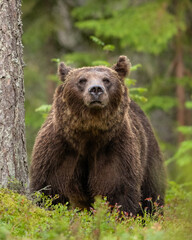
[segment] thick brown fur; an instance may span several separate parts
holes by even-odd
[[[129,98],[128,91],[124,83],[125,76],[129,73],[130,63],[128,59],[124,56],[120,56],[117,64],[110,68],[101,66],[97,67],[86,67],[78,69],[72,69],[67,67],[61,62],[58,73],[63,84],[57,88],[54,96],[54,100],[50,114],[40,130],[36,139],[33,151],[30,175],[30,181],[31,191],[36,191],[50,185],[50,190],[44,192],[51,195],[59,194],[59,202],[64,203],[67,201],[73,206],[89,208],[97,195],[106,196],[111,205],[118,204],[122,206],[122,210],[131,213],[135,215],[140,212],[139,202],[144,207],[151,207],[145,199],[151,197],[153,202],[160,196],[158,201],[160,205],[164,205],[165,183],[165,173],[162,159],[158,144],[155,138],[150,124],[144,113],[136,103]],[[91,107],[89,90],[85,85],[92,81],[101,85],[102,91],[101,98],[102,105],[93,103],[93,108]]]

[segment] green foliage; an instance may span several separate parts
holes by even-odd
[[[104,56],[105,55],[101,53],[99,56],[96,56],[94,52],[88,52],[90,53],[84,52],[75,52],[70,54],[66,54],[60,59],[64,59],[64,62],[68,65],[75,65],[75,67],[90,66],[94,61],[98,61],[98,58],[103,60]]]
[[[40,50],[41,50],[48,44],[49,44],[51,38],[56,31],[55,25],[55,21],[52,14],[49,12],[53,6],[54,5],[51,0],[47,0],[47,5],[43,4],[40,0],[29,1],[27,0],[23,0],[23,2],[22,6],[24,14],[23,13],[24,28],[23,42],[26,48],[25,51],[26,51],[32,56],[35,54],[41,55]]]
[[[99,60],[95,60],[97,61],[93,61],[91,65],[94,66],[101,66],[102,65],[103,66],[110,67],[110,65],[107,61]]]
[[[186,191],[186,188],[187,184],[177,184],[177,183],[173,181],[169,181],[168,184],[168,186],[166,194],[166,201],[169,205],[170,203],[171,205],[172,201],[180,202],[178,201],[184,201],[186,198],[189,202],[192,198],[192,192],[190,191]]]
[[[131,72],[134,71],[135,71],[139,68],[143,66],[141,64],[137,64],[133,66],[131,66]]]
[[[192,109],[192,101],[187,101],[186,103],[186,107],[189,109]]]
[[[134,79],[129,78],[125,78],[125,83],[128,88],[132,86],[132,85],[135,86],[136,82],[136,80]]]
[[[105,17],[111,16],[112,13],[115,14],[117,10],[118,11],[122,10],[128,6],[130,1],[125,0],[121,0],[120,4],[115,0],[94,1],[93,1],[87,0],[85,4],[81,7],[78,7],[73,10],[72,15],[80,20],[87,19],[91,18],[98,19],[104,16]],[[94,12],[93,10],[94,8]]]
[[[94,36],[90,36],[90,39],[98,45],[104,46],[106,44],[98,38]]]
[[[75,52],[67,54],[65,54],[62,58],[64,59],[65,63],[69,65],[73,64],[77,67],[88,66],[96,66],[101,65],[109,67],[111,65],[104,59],[106,59],[106,55],[110,52],[114,51],[115,50],[115,46],[111,44],[106,44],[100,39],[94,36],[90,36],[91,41],[94,43],[94,49],[88,52]],[[95,46],[96,44],[96,48]]]
[[[102,41],[98,38],[94,36],[90,36],[90,39],[98,45],[102,46],[102,49],[105,51],[114,51],[115,50],[115,46],[110,44],[107,44],[107,45]]]
[[[110,44],[106,45],[103,47],[103,50],[108,51],[114,51],[115,50],[115,46]]]
[[[37,128],[43,123],[38,120],[39,115],[35,115],[33,114],[35,109],[40,105],[45,98],[44,95],[43,90],[45,90],[44,87],[44,76],[41,75],[43,74],[40,74],[39,68],[34,65],[30,64],[32,65],[26,67],[24,71],[25,77],[25,83],[27,86],[25,97],[25,101],[26,117],[26,125],[32,125],[35,127],[33,128]],[[42,91],[37,91],[40,89],[42,89]],[[33,101],[32,99],[33,96]]]
[[[152,96],[154,97],[150,97],[150,101],[147,102],[143,107],[147,113],[148,112],[149,112],[155,109],[161,109],[166,112],[167,112],[171,109],[176,106],[176,99],[172,97],[168,96]]]
[[[47,0],[45,5],[41,0],[28,1],[30,0],[22,0],[22,10],[23,14],[22,18],[24,35],[23,33],[24,53],[24,62],[26,63],[26,67],[24,68],[25,94],[25,107],[26,133],[27,145],[28,159],[30,160],[31,151],[34,143],[34,139],[36,135],[38,130],[42,124],[44,120],[42,117],[40,112],[35,112],[35,109],[39,106],[46,103],[46,102],[51,99],[47,97],[48,93],[52,91],[48,91],[50,75],[56,72],[56,68],[52,62],[52,65],[50,59],[56,55],[55,50],[56,38],[56,31],[57,31],[53,8],[55,7],[55,2],[51,0]]]
[[[131,6],[123,8],[115,9],[106,15],[104,11],[99,13],[99,10],[95,9],[92,18],[89,13],[88,10],[91,5],[89,0],[87,5],[78,8],[73,11],[73,15],[79,20],[76,25],[80,29],[84,31],[86,30],[90,30],[94,32],[96,36],[103,36],[108,38],[112,37],[119,40],[122,47],[131,46],[135,49],[140,52],[147,52],[151,53],[158,54],[167,47],[168,42],[177,32],[178,24],[182,30],[184,27],[184,22],[176,20],[174,16],[167,11],[167,5],[166,1],[145,2],[145,3],[135,6]],[[94,19],[95,12],[100,14]],[[116,5],[114,2],[112,4]]]
[[[57,65],[60,61],[60,59],[58,58],[52,58],[51,61],[57,63]]]
[[[57,196],[52,199],[45,196],[37,192],[36,195],[37,199],[43,201],[43,208],[38,207],[24,196],[10,190],[4,189],[0,189],[0,239],[10,240],[39,239],[44,239],[48,240],[57,239],[63,240],[68,239],[98,239],[102,240],[111,239],[145,239],[150,240],[179,239],[190,239],[191,235],[190,227],[192,223],[190,218],[192,194],[185,191],[183,187],[179,186],[175,182],[170,182],[167,195],[164,217],[160,216],[155,220],[146,215],[144,216],[145,224],[143,228],[143,219],[139,217],[136,218],[130,217],[123,213],[119,214],[119,206],[115,206],[115,208],[112,212],[107,202],[98,197],[91,211],[75,209],[71,209],[66,205],[52,205],[52,202]]]
[[[49,212],[44,209],[37,208],[36,206],[24,196],[18,194],[9,190],[1,189],[0,192],[0,213],[1,211],[0,219],[1,223],[6,231],[11,231],[11,235],[16,236],[21,239],[21,237],[26,236],[30,233],[30,236],[36,238],[40,236],[40,232],[48,230],[48,226],[52,221],[50,212]]]
[[[192,126],[180,126],[179,128],[178,126],[178,131],[182,133],[186,138],[180,145],[179,147],[173,156],[169,160],[168,158],[167,164],[174,162],[178,165],[180,170],[179,179],[181,182],[189,183],[191,182],[192,184],[192,174],[191,176],[192,162]],[[192,102],[190,101],[188,102],[186,102],[186,107],[190,109],[192,109]]]
[[[53,33],[54,29],[54,27],[53,23],[50,19],[48,15],[42,15],[42,16],[36,19],[36,21],[32,22],[31,21],[31,25],[25,33],[23,37],[23,40],[24,44],[30,45],[29,51],[38,51],[39,49],[40,48],[44,46],[47,41],[49,36]]]
[[[44,114],[44,112],[48,113],[50,111],[51,107],[51,105],[42,105],[34,111],[39,112],[43,112]]]
[[[179,128],[178,126],[178,131],[189,137],[192,137],[192,126],[180,126]]]
[[[192,141],[190,140],[182,142],[179,148],[175,154],[173,158],[173,159],[177,160],[176,161],[179,165],[180,166],[188,165],[188,164],[192,163]]]
[[[139,102],[147,102],[147,98],[142,95],[142,93],[148,92],[147,91],[147,89],[145,88],[140,88],[136,87],[138,88],[130,88],[129,90],[130,96],[134,101]]]
[[[43,105],[42,105],[35,110],[36,112],[40,112],[42,115],[43,119],[45,119],[48,115],[48,114],[51,109],[51,105],[45,104]]]
[[[129,92],[131,99],[132,99],[137,102],[139,103],[143,103],[147,102],[147,98],[142,95],[142,94],[147,92],[147,89],[145,88],[137,87],[133,87],[135,86],[137,81],[134,79],[126,78],[125,81],[125,85],[129,88]],[[137,69],[141,67],[141,64],[136,64],[138,65],[131,66],[131,70],[130,70],[131,72],[136,71],[137,71]]]
[[[34,113],[36,108],[46,101],[45,92],[46,92],[45,81],[45,77],[41,71],[40,72],[40,67],[34,64],[28,64],[24,70],[25,80],[25,116],[26,130],[27,146],[29,155],[30,155],[33,145],[34,141],[34,137],[37,133],[38,130],[43,122],[43,118],[42,118],[40,113],[38,112]]]
[[[186,166],[190,167],[192,164],[192,139],[192,126],[180,126],[179,128],[178,126],[178,131],[179,131],[186,136],[186,140],[182,142],[175,154],[169,161],[176,161],[179,166]],[[188,102],[186,102],[186,107],[192,109],[192,102],[190,101]]]

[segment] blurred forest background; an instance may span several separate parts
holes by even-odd
[[[33,145],[37,132],[44,120],[46,109],[44,105],[51,104],[54,91],[59,82],[57,76],[57,62],[61,60],[74,67],[102,64],[115,63],[119,55],[127,55],[131,61],[133,66],[136,65],[137,70],[132,72],[128,81],[131,94],[150,118],[161,147],[168,169],[169,178],[190,188],[192,183],[192,62],[192,0],[177,1],[173,0],[130,0],[49,0],[45,1],[39,0],[23,0],[22,8],[23,14],[23,28],[24,58],[26,65],[25,69],[26,125],[27,145],[29,161]],[[40,109],[36,110],[43,105]]]

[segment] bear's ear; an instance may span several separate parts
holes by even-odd
[[[58,74],[61,81],[64,82],[65,80],[66,75],[67,75],[72,68],[67,66],[62,62],[59,64],[58,70]]]
[[[117,63],[111,68],[113,69],[117,72],[121,79],[123,79],[129,74],[131,66],[131,63],[129,59],[125,56],[120,56]]]

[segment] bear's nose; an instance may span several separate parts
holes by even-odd
[[[94,96],[98,96],[104,93],[104,88],[102,86],[96,85],[91,87],[88,89],[88,90],[90,94]]]

